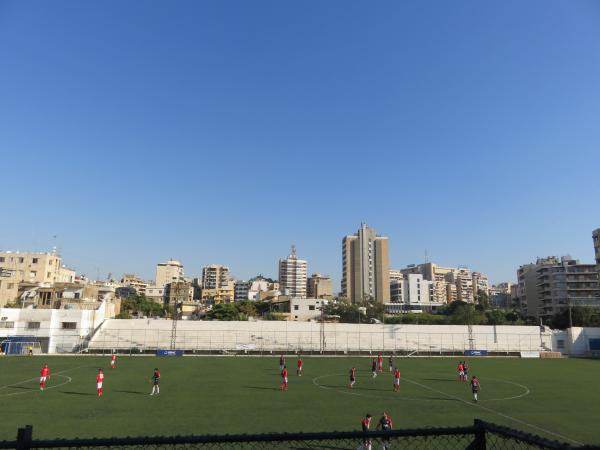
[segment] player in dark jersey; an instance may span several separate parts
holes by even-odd
[[[470,382],[471,387],[473,395],[474,402],[478,402],[478,394],[481,388],[479,380],[476,376],[473,376]]]
[[[370,427],[372,417],[368,412],[365,417],[361,422],[361,427],[363,432],[368,432]],[[363,441],[363,448],[366,450],[371,450],[371,439],[367,438],[366,437]]]
[[[391,418],[386,414],[388,413],[384,412],[377,426],[377,430],[381,429],[383,431],[391,431],[393,426]],[[387,450],[390,446],[390,438],[382,438],[382,449]]]
[[[389,369],[390,372],[394,371],[393,370],[393,358],[391,354],[388,359]]]
[[[353,366],[350,370],[349,374],[350,378],[349,388],[351,388],[352,390],[354,383],[355,385],[356,377],[356,368],[354,367]]]
[[[468,380],[468,376],[469,366],[467,362],[465,361],[463,361],[463,366],[464,376],[465,380]]]
[[[373,358],[372,363],[372,369],[371,367],[372,372],[372,376],[374,379],[377,375],[377,359],[375,358]]]
[[[279,368],[280,372],[284,370],[283,369],[285,365],[285,359],[283,354],[281,354],[279,360]]]
[[[161,376],[160,372],[158,368],[155,368],[152,376],[151,381],[153,385],[153,387],[152,391],[150,395],[158,395],[160,392],[159,384]]]

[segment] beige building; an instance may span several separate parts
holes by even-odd
[[[157,264],[156,269],[155,285],[163,287],[170,283],[184,281],[184,274],[183,265],[178,261],[172,259],[164,263]]]
[[[390,298],[389,241],[387,237],[377,236],[375,230],[362,223],[356,234],[344,237],[342,241],[343,266],[342,283],[342,295],[355,303],[372,299],[382,303],[388,303]]]
[[[201,302],[209,304],[232,303],[235,301],[235,286],[234,282],[230,280],[226,283],[216,288],[206,288],[201,290]]]
[[[138,294],[145,294],[148,287],[148,283],[140,278],[133,274],[124,274],[120,282],[122,286],[126,286],[135,289]]]
[[[13,302],[18,298],[18,287],[19,283],[51,283],[75,280],[69,280],[71,274],[68,269],[62,267],[60,256],[55,252],[38,253],[28,252],[24,253],[8,251],[2,251],[0,254],[0,306]]]
[[[221,265],[215,264],[210,265],[206,266],[202,269],[202,289],[215,289],[223,287],[227,287],[229,282],[231,281],[231,277],[229,267]]]
[[[280,259],[278,264],[279,274],[279,288],[284,295],[288,295],[292,297],[303,298],[307,298],[307,262],[304,260],[298,259],[295,246],[292,246],[290,255],[284,259]]]
[[[328,276],[317,273],[313,273],[308,280],[307,285],[307,294],[308,298],[312,298],[319,299],[323,298],[328,299],[333,299],[332,281],[330,277]]]

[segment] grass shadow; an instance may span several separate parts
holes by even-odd
[[[84,392],[66,391],[60,391],[61,393],[70,395],[89,396],[94,396],[98,394]]]
[[[151,392],[146,392],[127,390],[114,390],[114,392],[121,393],[125,393],[141,395],[149,395],[150,393]]]
[[[281,390],[277,387],[269,387],[251,386],[242,386],[242,387],[251,389],[266,390],[274,390],[276,391]]]

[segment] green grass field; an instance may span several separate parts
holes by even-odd
[[[476,417],[550,438],[588,443],[600,443],[600,433],[597,422],[600,411],[600,361],[572,359],[545,360],[501,359],[470,359],[471,373],[479,376],[482,386],[479,404],[472,404],[469,388],[456,379],[457,358],[399,358],[395,360],[402,372],[401,393],[392,392],[392,379],[387,370],[372,380],[370,373],[370,358],[305,358],[304,377],[295,376],[296,358],[287,358],[290,375],[289,391],[279,391],[278,357],[198,357],[168,358],[119,356],[116,370],[109,370],[109,357],[36,357],[1,357],[0,362],[0,401],[2,413],[1,439],[14,439],[18,427],[28,424],[34,425],[34,438],[244,433],[308,431],[354,430],[360,428],[360,420],[367,411],[376,416],[385,410],[391,415],[396,428],[469,425]],[[44,362],[48,362],[53,374],[45,392],[39,392],[37,375]],[[154,367],[159,367],[162,373],[160,397],[150,396],[150,378]],[[95,375],[99,365],[105,368],[104,397],[96,398]],[[347,389],[348,371],[354,365],[358,370],[358,380],[353,390]]]

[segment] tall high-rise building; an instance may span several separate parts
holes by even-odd
[[[223,287],[227,285],[231,278],[229,267],[221,265],[215,264],[211,264],[203,267],[202,272],[202,289],[215,289]]]
[[[377,236],[375,230],[362,223],[356,234],[344,237],[342,241],[343,263],[342,286],[342,295],[354,303],[358,303],[369,299],[373,299],[379,302],[388,303],[390,298],[389,239],[383,236]]]
[[[157,264],[156,269],[155,285],[162,288],[168,284],[175,282],[184,281],[184,276],[183,265],[178,261],[172,259],[164,263]]]
[[[287,258],[279,260],[279,288],[283,295],[288,295],[292,297],[305,298],[307,297],[307,262],[304,260],[298,259],[295,246],[292,246],[290,255]]]
[[[333,297],[332,284],[332,279],[328,276],[317,273],[313,273],[308,280],[307,285],[307,293],[309,298],[320,299],[330,299]]]

